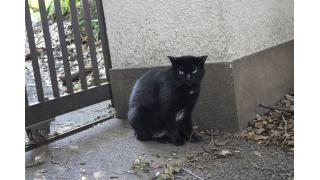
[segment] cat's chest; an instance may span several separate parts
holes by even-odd
[[[187,90],[180,91],[176,91],[174,94],[175,100],[177,104],[181,104],[181,105],[193,103],[197,98],[199,94],[199,91],[196,89],[185,89]]]
[[[192,88],[188,89],[183,89],[176,92],[176,93],[178,96],[179,97],[183,99],[191,99],[196,97],[199,95],[199,91],[198,88]]]

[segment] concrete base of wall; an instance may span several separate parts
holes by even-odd
[[[246,127],[249,120],[253,119],[256,113],[261,113],[262,109],[258,108],[258,104],[272,105],[278,101],[293,88],[294,79],[294,75],[293,71],[294,67],[294,40],[272,47],[248,56],[229,62],[225,62],[209,63],[205,65],[206,73],[202,83],[201,94],[193,113],[193,119],[200,127],[209,128],[214,128],[225,131],[232,132],[238,131]],[[128,101],[131,90],[137,78],[152,68],[135,68],[133,69],[114,69],[110,70],[111,83],[117,118],[127,118],[128,105]]]

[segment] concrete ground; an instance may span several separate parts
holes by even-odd
[[[201,158],[203,150],[199,144],[189,144],[181,147],[177,147],[169,144],[162,144],[154,142],[143,142],[137,141],[134,137],[133,132],[126,120],[112,119],[90,129],[34,150],[25,153],[26,172],[25,176],[27,180],[32,179],[152,179],[158,171],[162,171],[164,165],[171,161],[184,162],[187,156],[199,157],[197,163],[203,167],[198,169],[185,163],[184,167],[192,171],[200,176],[204,179],[289,179],[293,177],[293,152],[287,152],[276,146],[263,146],[242,140],[232,139],[219,149],[229,149],[234,155],[224,158],[213,160],[209,159],[205,161],[205,157]],[[139,155],[143,155],[145,159],[151,162],[151,170],[148,172],[141,172],[136,175],[129,172],[133,162]],[[177,175],[177,179],[193,179],[194,177],[182,169],[181,172]],[[254,155],[254,151],[261,152],[260,156]]]

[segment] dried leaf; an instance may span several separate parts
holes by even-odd
[[[104,171],[99,170],[101,171],[94,172],[94,174],[93,174],[96,179],[104,177],[106,175],[102,172]]]
[[[253,151],[253,154],[260,157],[262,156],[262,153],[261,153],[257,151]]]
[[[255,130],[256,134],[260,134],[264,132],[266,130],[264,128],[260,128],[260,129]]]
[[[223,141],[215,140],[214,143],[214,145],[219,146],[224,146],[227,142],[227,140],[221,140]]]
[[[219,152],[219,155],[224,156],[228,156],[232,155],[230,151],[228,150],[221,150],[223,151]]]
[[[157,172],[156,174],[157,180],[173,179],[174,179],[174,174],[178,173],[181,169],[177,163],[173,163],[169,164],[166,164],[163,173]]]
[[[79,148],[79,146],[75,145],[69,145],[69,148],[71,151],[78,152]]]
[[[294,140],[291,140],[287,141],[287,144],[290,146],[294,145]]]
[[[262,118],[259,114],[256,114],[256,120],[261,121],[259,120],[263,120],[263,116]]]
[[[42,154],[35,156],[35,164],[41,164],[45,162],[45,155],[43,152]]]
[[[294,105],[290,105],[289,109],[290,111],[294,111]]]
[[[254,140],[266,140],[270,138],[267,136],[259,135],[255,135],[254,138]]]
[[[150,169],[150,162],[144,159],[144,157],[140,155],[141,156],[137,156],[139,157],[135,159],[131,167],[132,172],[136,174],[137,173],[141,171],[149,171]]]

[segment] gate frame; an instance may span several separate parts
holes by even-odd
[[[75,92],[73,90],[70,77],[70,71],[68,59],[68,55],[66,51],[65,40],[65,36],[63,28],[63,19],[61,12],[60,0],[54,0],[55,10],[57,20],[62,56],[65,70],[68,92],[64,96],[57,92],[56,70],[54,67],[54,60],[50,54],[52,51],[49,29],[44,0],[38,0],[39,4],[39,8],[41,16],[42,26],[44,30],[44,36],[46,44],[48,59],[50,74],[50,76],[52,72],[51,81],[53,89],[54,98],[47,100],[44,97],[37,55],[35,51],[36,47],[34,41],[33,29],[31,19],[28,0],[25,0],[26,26],[30,50],[32,58],[32,64],[34,68],[34,74],[39,102],[32,104],[28,104],[27,92],[25,88],[25,128],[26,130],[32,126],[43,123],[57,116],[91,105],[107,100],[111,100],[111,105],[113,108],[113,101],[109,73],[109,71],[112,67],[109,48],[106,26],[103,9],[102,0],[98,0],[96,1],[97,14],[100,32],[101,44],[102,44],[103,56],[107,82],[101,84],[98,74],[98,68],[91,23],[88,0],[82,0],[84,17],[86,24],[86,29],[88,37],[88,43],[90,50],[91,61],[93,68],[95,86],[88,87],[85,80],[84,69],[81,46],[79,33],[79,29],[75,6],[75,0],[70,0],[70,8],[73,28],[73,32],[75,36],[75,41],[78,59],[80,78],[82,90]],[[95,121],[57,135],[53,135],[44,141],[27,143],[25,146],[25,152],[30,150],[66,137],[87,129],[114,117],[114,115],[106,118]]]

